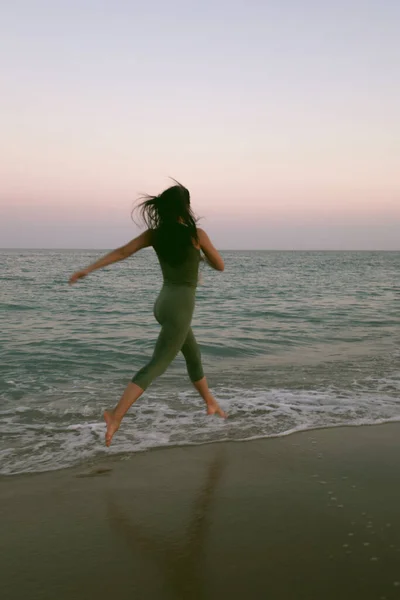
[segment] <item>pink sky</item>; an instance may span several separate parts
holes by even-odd
[[[399,3],[341,1],[330,7],[308,0],[301,6],[293,0],[272,3],[207,1],[195,10],[177,0],[166,5],[154,0],[138,9],[120,2],[103,2],[101,12],[94,3],[21,1],[0,8],[0,34],[4,48],[0,76],[3,92],[0,119],[0,247],[111,247],[137,231],[130,224],[130,206],[140,192],[157,193],[168,184],[168,175],[177,178],[191,190],[195,210],[206,217],[218,244],[228,247],[341,248],[400,249],[400,78]]]

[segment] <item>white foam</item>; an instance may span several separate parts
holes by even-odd
[[[372,393],[361,390],[352,393],[331,389],[325,390],[253,389],[221,386],[213,390],[229,417],[226,421],[206,416],[203,403],[194,392],[180,392],[172,397],[170,393],[150,390],[145,401],[139,403],[129,412],[110,449],[104,447],[105,426],[101,418],[104,402],[97,395],[83,403],[79,392],[65,401],[64,397],[33,408],[25,406],[14,409],[7,407],[2,411],[0,452],[2,457],[0,474],[7,474],[50,470],[70,466],[105,453],[115,454],[136,452],[156,447],[197,444],[229,440],[238,441],[289,435],[298,431],[346,425],[358,426],[400,421],[400,401],[393,395]],[[393,380],[384,383],[393,386]]]

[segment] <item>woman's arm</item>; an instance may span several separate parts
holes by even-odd
[[[123,246],[107,254],[94,263],[82,270],[75,273],[70,277],[69,282],[70,284],[74,284],[77,280],[86,276],[91,272],[127,258],[133,254],[144,248],[152,245],[152,239],[151,230],[149,229]]]
[[[216,249],[213,245],[210,239],[206,233],[203,229],[198,228],[197,230],[200,247],[204,254],[207,262],[211,267],[217,270],[222,271],[224,270],[224,260]]]

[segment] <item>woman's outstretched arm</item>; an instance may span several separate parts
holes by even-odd
[[[91,272],[127,258],[133,254],[144,248],[152,245],[152,231],[149,229],[125,245],[105,255],[97,261],[84,269],[76,272],[70,277],[69,282],[70,284],[74,284],[78,279],[85,277]]]

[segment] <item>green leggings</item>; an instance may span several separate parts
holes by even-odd
[[[187,371],[192,382],[198,381],[204,377],[201,360],[201,354],[192,330],[190,326],[194,309],[196,288],[187,285],[169,284],[164,284],[154,306],[154,315],[161,326],[161,331],[157,340],[153,355],[149,362],[137,372],[131,381],[144,390],[151,384],[154,379],[162,375],[181,350],[186,361]]]

